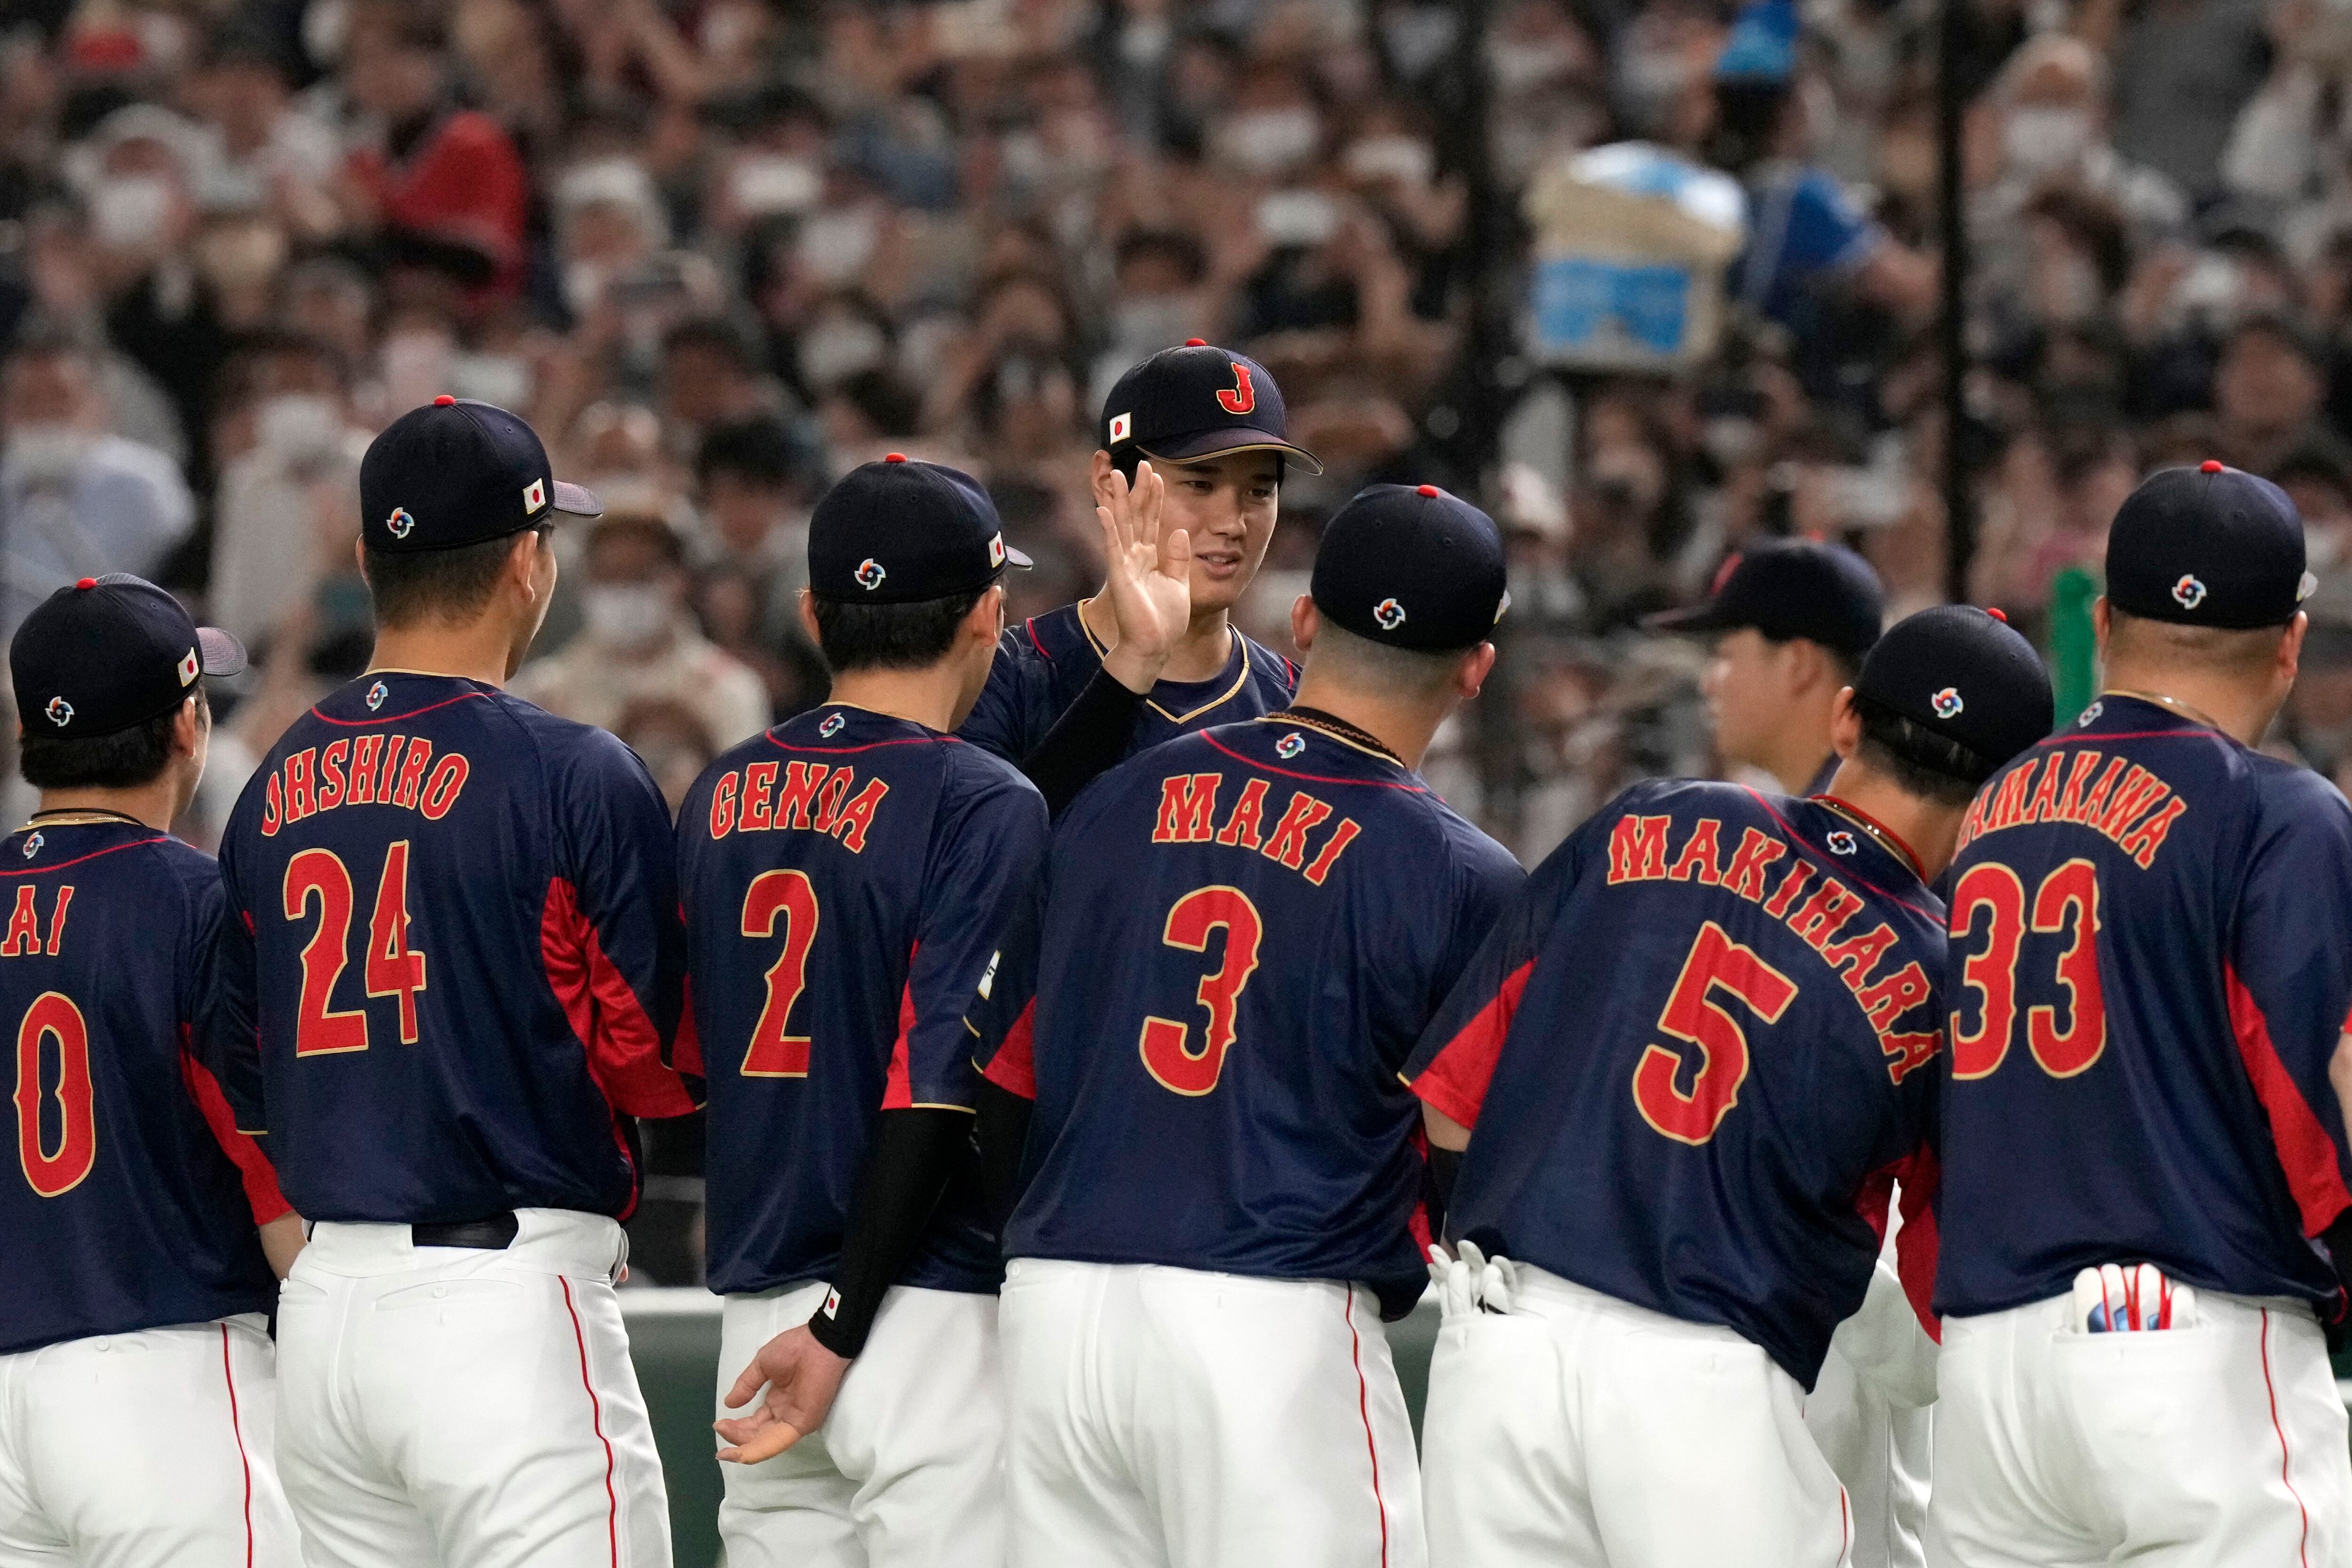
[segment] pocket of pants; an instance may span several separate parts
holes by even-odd
[[[514,1280],[483,1277],[468,1277],[423,1282],[384,1294],[375,1300],[373,1310],[380,1313],[402,1312],[431,1308],[456,1310],[511,1305],[521,1299],[521,1287]]]

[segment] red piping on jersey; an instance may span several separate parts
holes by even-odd
[[[2166,738],[2216,738],[2244,750],[2234,739],[2210,726],[2186,721],[2184,727],[2168,730],[2107,732],[2080,731],[2054,735],[2034,743],[2037,748],[2075,742]]]
[[[898,1030],[891,1051],[880,1110],[910,1109],[914,1103],[911,1082],[909,1038],[918,1020],[911,987],[911,972],[920,945],[918,942],[910,947],[908,963],[909,976],[903,988],[898,1020]]]
[[[122,850],[138,847],[160,842],[171,837],[167,834],[159,834],[152,837],[93,851],[65,861],[33,867],[0,870],[0,877],[10,877],[37,875],[58,870]]]
[[[590,1398],[593,1427],[604,1451],[606,1460],[604,1484],[608,1500],[608,1537],[612,1567],[618,1568],[619,1559],[617,1538],[617,1496],[614,1485],[614,1458],[610,1440],[602,1430],[600,1400],[591,1378],[585,1342],[568,1278],[559,1274],[557,1278],[574,1331],[583,1387]]]
[[[1506,978],[1494,997],[1439,1050],[1428,1068],[1408,1086],[1425,1102],[1465,1128],[1474,1128],[1503,1045],[1536,962],[1530,957]]]
[[[1028,637],[1039,656],[1050,659],[1054,657],[1045,648],[1034,629],[1034,617],[1029,617],[1024,621],[1024,631]]]
[[[881,741],[846,747],[825,747],[792,744],[779,740],[772,730],[766,733],[766,738],[780,750],[791,752],[803,752],[814,754],[849,754],[887,747],[947,742],[963,744],[953,735],[938,733]]]
[[[1006,1091],[1033,1101],[1036,1099],[1034,1046],[1035,1004],[1034,998],[1025,1005],[981,1076]]]
[[[1371,1470],[1373,1500],[1380,1524],[1381,1568],[1386,1568],[1389,1562],[1389,1537],[1385,1502],[1381,1490],[1377,1449],[1369,1412],[1368,1386],[1362,1372],[1360,1337],[1352,1322],[1353,1286],[1343,1284],[1344,1300],[1343,1314],[1350,1335],[1351,1353],[1359,1391],[1359,1408],[1364,1429]]]
[[[1759,792],[1749,786],[1742,785],[1743,789],[1754,798],[1760,808],[1778,824],[1788,836],[1812,852],[1825,868],[1836,869],[1844,880],[1851,881],[1926,919],[1937,921],[1937,917],[1916,905],[1843,868],[1839,859],[1796,830],[1790,823],[1774,809]]]
[[[2301,1092],[2278,1053],[2259,1005],[2241,981],[2232,964],[2224,963],[2224,981],[2232,1031],[2252,1088],[2265,1112],[2283,1173],[2296,1201],[2306,1237],[2318,1237],[2352,1205],[2352,1189],[2347,1189],[2338,1164],[2335,1143]]]
[[[1846,1489],[1840,1483],[1842,1543],[1837,1562],[1843,1564],[1846,1561],[1852,1540],[1849,1503]]]
[[[2282,1481],[2297,1504],[2301,1523],[2298,1556],[2300,1568],[2308,1568],[2307,1550],[2309,1521],[2308,1510],[2293,1483],[2289,1473],[2291,1463],[2286,1436],[2278,1413],[2278,1405],[2268,1350],[2270,1312],[2267,1309],[2262,1309],[2261,1352],[2266,1390],[2273,1429],[2278,1437],[2282,1455]]]
[[[252,1517],[252,1470],[243,1437],[238,1402],[234,1381],[229,1325],[222,1322],[219,1326],[222,1342],[224,1376],[228,1396],[232,1434],[236,1445],[244,1483],[243,1516],[246,1534],[246,1568],[253,1568],[255,1557],[255,1534]]]
[[[324,713],[317,705],[310,710],[310,716],[331,725],[357,728],[400,722],[466,700],[487,700],[488,693],[470,691],[401,713],[374,715],[356,720],[339,719]]]
[[[1231,749],[1205,731],[1194,731],[1201,740],[1214,749],[1248,766],[1298,781],[1330,784],[1393,789],[1406,793],[1427,794],[1426,786],[1421,784],[1376,780],[1355,779],[1304,773],[1247,757]],[[1314,727],[1301,724],[1303,729]]]
[[[236,1130],[234,1114],[214,1074],[188,1048],[189,1026],[183,1025],[182,1070],[185,1085],[221,1150],[237,1168],[256,1226],[266,1225],[293,1211],[290,1203],[284,1197],[270,1163],[251,1136]]]

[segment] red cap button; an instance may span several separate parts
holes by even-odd
[[[1188,347],[1193,347],[1207,346],[1206,340],[1195,337],[1187,339],[1183,346]]]
[[[2206,474],[2215,474],[2223,471],[2224,466],[2221,461],[2214,459],[2208,459],[2200,464],[2200,471]]]
[[[884,457],[885,463],[896,464],[903,463],[908,460],[904,454],[897,452],[890,452]]]
[[[77,589],[84,591],[94,589],[97,584],[96,578],[86,576],[79,580],[76,584]]]
[[[1421,496],[1426,498],[1436,498],[1440,493],[1439,488],[1429,484],[1423,484],[1417,488],[1417,493]]]
[[[1998,607],[1987,607],[1985,612],[1990,617],[2005,624],[2008,620],[2005,613]]]
[[[453,406],[457,399],[451,395],[444,394],[436,396],[433,400],[436,406]]]

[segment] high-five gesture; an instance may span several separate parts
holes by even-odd
[[[740,1376],[726,1401],[727,1408],[740,1409],[765,1390],[764,1397],[746,1415],[717,1421],[713,1427],[730,1446],[718,1451],[719,1460],[746,1465],[755,1464],[783,1451],[824,1422],[849,1367],[849,1362],[823,1347],[803,1325],[769,1340]]]
[[[1107,503],[1097,506],[1108,565],[1106,592],[1117,623],[1118,643],[1104,658],[1104,669],[1133,692],[1149,692],[1190,622],[1192,542],[1187,530],[1163,526],[1164,480],[1147,461],[1139,462],[1133,485],[1114,470],[1106,481]]]

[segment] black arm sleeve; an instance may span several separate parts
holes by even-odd
[[[2347,1209],[2322,1233],[2320,1239],[2326,1246],[2340,1285],[2337,1299],[2319,1311],[2331,1355],[2342,1350],[2352,1334],[2352,1209]]]
[[[978,1093],[979,1137],[986,1202],[991,1222],[1001,1237],[1020,1195],[1019,1176],[1034,1102],[983,1079]]]
[[[1022,769],[1045,796],[1051,816],[1057,818],[1086,784],[1124,759],[1133,731],[1134,719],[1144,699],[1099,668],[1075,701],[1066,709],[1040,743],[1022,763]]]
[[[808,1328],[818,1342],[837,1355],[854,1358],[863,1347],[885,1295],[911,1256],[948,1184],[957,1150],[972,1133],[969,1113],[950,1108],[895,1109],[880,1112],[857,1182],[841,1258],[832,1284],[835,1299],[812,1317]]]
[[[1430,1231],[1433,1238],[1443,1239],[1447,1215],[1463,1158],[1463,1152],[1444,1149],[1432,1143],[1428,1150],[1428,1179],[1424,1200]]]

